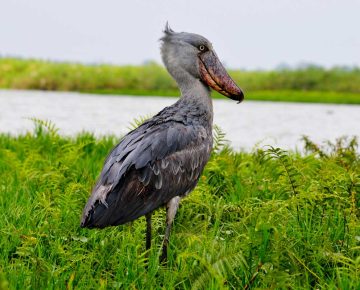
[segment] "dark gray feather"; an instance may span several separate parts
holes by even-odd
[[[187,120],[189,114],[189,104],[179,101],[174,105],[165,109],[148,121],[125,136],[111,152],[106,160],[98,181],[84,210],[82,226],[97,227],[120,224],[134,219],[162,205],[175,196],[184,194],[194,188],[205,165],[210,155],[210,150],[212,146],[211,125],[204,115]]]

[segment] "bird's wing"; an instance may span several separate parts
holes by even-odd
[[[127,222],[147,213],[162,205],[175,196],[184,194],[194,188],[210,154],[212,141],[205,128],[201,126],[186,125],[181,122],[169,121],[158,124],[144,124],[124,137],[120,143],[112,150],[105,162],[102,172],[83,213],[82,225],[100,227]]]

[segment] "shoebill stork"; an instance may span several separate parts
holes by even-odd
[[[81,227],[94,228],[101,228],[120,225],[134,220],[142,216],[146,217],[147,224],[146,235],[146,249],[151,248],[151,215],[153,211],[162,206],[166,206],[166,228],[160,260],[166,260],[171,226],[179,206],[180,200],[191,192],[195,187],[205,166],[209,159],[213,143],[212,133],[213,113],[212,101],[210,97],[210,87],[233,100],[240,102],[244,99],[243,92],[230,77],[218,58],[210,41],[200,35],[184,32],[176,33],[167,24],[162,39],[161,52],[163,61],[168,71],[177,83],[181,92],[181,98],[172,105],[167,107],[122,138],[119,144],[115,146],[106,159],[99,178],[83,211]]]

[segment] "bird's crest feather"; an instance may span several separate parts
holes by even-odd
[[[170,35],[174,33],[174,32],[171,28],[167,20],[165,27],[164,31],[163,31],[166,35]]]

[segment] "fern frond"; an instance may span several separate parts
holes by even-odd
[[[219,152],[227,145],[228,141],[225,136],[226,136],[225,132],[217,125],[214,125],[213,128],[213,141],[214,143],[213,148],[213,152],[217,153]]]
[[[292,160],[285,150],[284,150],[270,146],[270,148],[264,153],[271,158],[276,159],[280,162],[281,166],[282,166],[283,172],[287,177],[291,188],[291,191],[293,195],[297,195],[298,193],[298,188],[300,185],[300,180],[302,176],[295,167]]]
[[[35,133],[38,137],[40,135],[44,132],[44,128],[50,135],[54,136],[58,135],[58,132],[59,130],[51,120],[45,120],[39,119],[35,117],[27,118],[35,123],[35,130],[34,128]]]
[[[318,154],[320,156],[318,157],[324,158],[328,157],[326,153],[314,142],[307,136],[303,135],[301,139],[305,144],[304,145],[305,152],[310,153]]]
[[[202,258],[202,262],[206,264],[204,265],[206,270],[197,278],[192,286],[192,289],[206,289],[209,284],[209,281],[214,278],[219,281],[225,281],[229,274],[236,277],[234,269],[240,268],[244,272],[248,271],[248,266],[245,258],[241,252],[238,253],[230,253],[221,257],[213,263],[210,264],[203,259]]]
[[[140,116],[134,119],[130,123],[128,127],[126,128],[131,131],[139,127],[140,126],[149,119],[151,118],[151,115],[147,115],[143,116]]]

